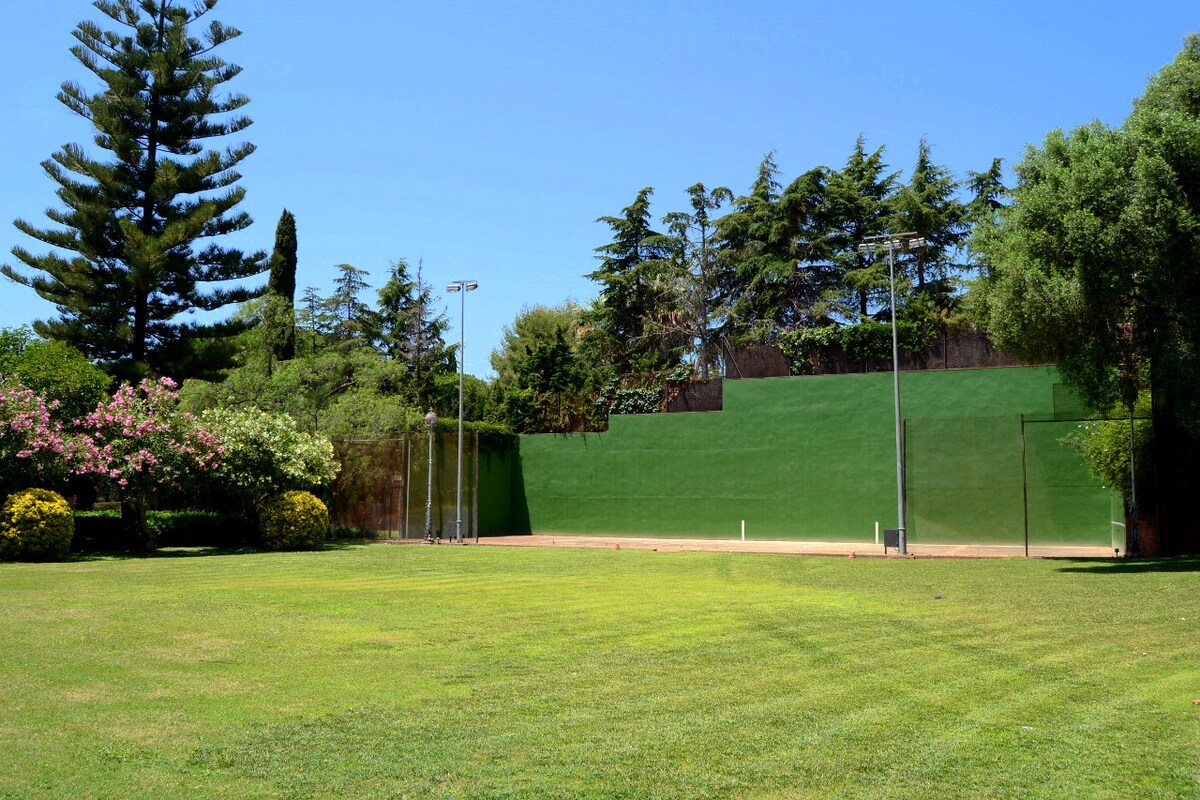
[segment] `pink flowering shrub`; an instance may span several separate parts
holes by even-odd
[[[144,523],[148,492],[160,484],[177,484],[183,476],[217,468],[223,448],[217,435],[203,426],[193,414],[179,411],[176,384],[168,377],[157,381],[143,380],[138,386],[122,385],[108,402],[102,403],[90,414],[75,422],[78,435],[69,444],[75,472],[97,476],[113,485],[121,497],[124,527],[148,550],[154,547],[153,536]]]
[[[56,406],[9,377],[0,375],[0,492],[63,480],[69,472],[94,476],[111,485],[121,497],[124,526],[139,539],[142,546],[152,548],[154,544],[144,521],[148,494],[158,485],[178,483],[181,477],[217,468],[223,451],[218,435],[189,413],[179,411],[176,384],[168,378],[142,381],[138,386],[125,385],[84,418],[75,420],[75,433],[69,433],[50,415]]]
[[[10,376],[0,375],[0,490],[52,482],[65,476],[67,469],[67,441],[60,422],[52,419],[51,413],[57,406],[56,402],[48,403],[38,394],[22,385]]]
[[[137,386],[123,385],[107,403],[102,403],[90,414],[75,423],[80,435],[72,442],[76,473],[96,475],[109,480],[124,494],[148,489],[159,484],[178,482],[180,477],[196,470],[208,470],[216,467],[223,449],[216,434],[204,428],[193,414],[177,411],[178,397],[175,382],[167,377],[158,381],[144,380]]]

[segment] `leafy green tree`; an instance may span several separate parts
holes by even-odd
[[[272,357],[284,362],[295,357],[295,314],[294,309],[298,247],[295,216],[285,209],[282,213],[276,229],[275,244],[271,259],[263,321]]]
[[[40,336],[70,343],[111,370],[124,374],[200,372],[207,367],[200,355],[221,357],[223,349],[194,350],[195,341],[229,335],[228,325],[178,324],[179,314],[194,310],[212,311],[253,296],[255,289],[205,287],[210,284],[249,277],[263,271],[265,256],[221,247],[215,240],[248,227],[251,217],[235,209],[244,195],[236,168],[255,148],[247,142],[221,150],[205,150],[207,140],[238,133],[251,123],[240,111],[249,99],[237,94],[222,96],[219,90],[241,71],[212,52],[240,33],[213,20],[199,37],[191,31],[215,5],[215,0],[180,5],[172,0],[100,0],[94,5],[119,27],[111,32],[89,21],[77,25],[72,55],[102,83],[94,94],[75,82],[64,83],[57,99],[96,128],[95,144],[110,155],[106,161],[92,157],[81,145],[67,144],[41,166],[57,184],[61,208],[46,211],[54,227],[41,229],[20,218],[14,225],[25,234],[54,249],[39,256],[20,246],[11,251],[33,274],[5,265],[0,271],[57,306],[59,317],[34,324]]]
[[[21,383],[49,401],[58,403],[51,411],[53,417],[67,423],[92,411],[105,397],[111,381],[109,376],[93,364],[79,351],[65,342],[40,340],[33,337],[28,328],[0,330],[0,374],[13,376]]]
[[[687,336],[676,322],[681,313],[675,302],[675,265],[672,261],[674,240],[651,228],[650,199],[653,189],[648,187],[640,191],[631,205],[622,210],[622,216],[607,216],[597,219],[612,228],[614,241],[596,248],[602,266],[587,276],[601,285],[596,306],[586,314],[590,337],[599,355],[618,372],[651,372],[677,365],[687,347]]]
[[[358,392],[391,396],[390,403],[403,404],[399,395],[407,372],[403,364],[388,360],[370,347],[355,347],[348,350],[337,348],[323,349],[312,355],[283,362],[269,375],[253,365],[234,370],[221,382],[188,380],[181,391],[183,401],[188,410],[197,411],[219,407],[257,407],[266,411],[285,413],[295,419],[302,429],[311,432],[326,431],[330,410],[342,395]]]
[[[286,490],[312,490],[327,486],[336,476],[338,468],[329,438],[299,430],[294,420],[285,414],[269,413],[254,407],[208,409],[199,418],[204,428],[215,433],[221,442],[222,452],[216,468],[203,478],[212,493],[229,492],[237,498],[246,513],[253,515],[255,509],[267,496]]]
[[[500,344],[490,355],[490,364],[496,375],[494,383],[497,387],[504,388],[514,385],[530,350],[553,343],[560,332],[576,351],[582,334],[581,319],[583,308],[569,300],[560,305],[552,307],[538,305],[525,307],[517,314],[512,325],[503,327]]]
[[[537,392],[569,392],[582,390],[588,382],[588,371],[565,337],[562,329],[556,329],[554,340],[527,348],[527,356],[520,366],[517,377],[517,386]]]
[[[979,288],[987,331],[1000,346],[1031,358],[1055,358],[1064,375],[1098,409],[1118,402],[1130,408],[1143,387],[1152,391],[1162,533],[1176,551],[1200,546],[1200,535],[1191,508],[1200,486],[1200,357],[1200,311],[1193,299],[1200,295],[1200,80],[1200,36],[1191,35],[1176,60],[1152,79],[1123,126],[1113,129],[1097,123],[1068,132],[1052,131],[1040,148],[1030,148],[1016,170],[1018,180],[1010,205],[993,225],[981,225],[973,246],[986,256],[991,270]]]

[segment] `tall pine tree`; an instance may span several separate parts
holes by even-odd
[[[448,323],[446,314],[433,309],[432,287],[422,280],[422,267],[419,263],[415,277],[409,277],[409,265],[401,258],[393,266],[388,280],[378,292],[379,324],[378,336],[381,349],[390,358],[404,363],[408,370],[408,382],[412,388],[415,401],[420,408],[428,408],[433,396],[434,382],[438,375],[451,374],[456,371],[455,347],[447,346],[443,336]]]
[[[678,253],[682,261],[680,273],[683,287],[684,304],[695,344],[701,376],[708,380],[710,367],[715,364],[718,356],[715,335],[709,326],[716,315],[716,282],[720,252],[717,241],[717,229],[710,214],[734,199],[729,188],[718,186],[709,191],[702,182],[687,189],[691,202],[692,212],[672,212],[663,217],[663,221],[678,242]]]
[[[324,300],[325,309],[331,321],[331,333],[333,338],[344,345],[351,346],[369,345],[376,336],[377,320],[375,314],[367,304],[362,301],[360,295],[368,286],[368,272],[343,262],[336,267],[340,274],[334,279],[334,290],[332,295]]]
[[[212,20],[198,37],[191,32],[217,1],[180,4],[170,0],[98,0],[94,5],[118,27],[110,31],[90,21],[77,25],[72,55],[102,84],[95,93],[74,82],[64,83],[57,99],[95,127],[95,144],[109,156],[96,159],[78,144],[67,144],[41,166],[57,184],[61,208],[46,211],[53,227],[41,229],[22,219],[14,223],[20,231],[55,249],[42,256],[16,246],[12,254],[33,271],[32,275],[4,265],[3,273],[56,305],[60,317],[35,324],[38,334],[71,343],[116,372],[133,375],[150,371],[177,373],[199,370],[197,341],[228,334],[229,325],[178,324],[178,315],[195,310],[211,311],[256,295],[246,288],[210,288],[208,284],[246,278],[264,270],[265,253],[250,254],[222,247],[213,240],[248,227],[252,219],[235,208],[244,196],[235,167],[254,151],[253,144],[240,143],[223,150],[205,150],[206,141],[243,131],[252,121],[239,113],[249,100],[238,94],[222,95],[219,90],[241,70],[214,55],[213,50],[241,33]]]
[[[601,217],[597,221],[607,224],[613,230],[613,241],[596,248],[602,266],[587,276],[601,285],[600,295],[593,309],[587,313],[587,323],[591,325],[590,337],[602,359],[619,373],[652,372],[677,365],[687,348],[688,336],[684,328],[675,324],[680,311],[675,302],[672,257],[675,243],[672,238],[651,229],[650,199],[653,189],[648,187],[640,190],[633,203],[622,211],[622,215]]]
[[[960,295],[959,276],[964,267],[956,261],[968,232],[968,207],[958,199],[959,184],[948,169],[933,162],[927,142],[922,138],[918,148],[918,156],[908,183],[898,190],[893,201],[896,217],[893,226],[895,232],[912,232],[927,242],[925,246],[897,256],[898,265],[913,282],[915,306],[926,314],[942,317],[952,309]]]
[[[714,304],[718,318],[717,336],[735,344],[761,344],[773,340],[777,331],[790,320],[795,276],[795,263],[780,200],[780,185],[773,153],[768,153],[761,162],[749,193],[736,199],[730,212],[717,220],[719,245],[723,252],[715,282]]]
[[[893,213],[892,201],[896,186],[897,173],[888,173],[883,157],[884,146],[867,153],[864,136],[860,135],[844,168],[830,174],[825,190],[826,216],[830,229],[831,258],[841,271],[845,285],[843,315],[855,322],[869,317],[872,311],[879,310],[879,298],[885,297],[888,284],[888,268],[883,257],[875,253],[863,253],[856,250],[865,237],[887,232]]]

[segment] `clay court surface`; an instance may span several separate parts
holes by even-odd
[[[479,544],[490,546],[533,547],[559,547],[650,550],[662,552],[692,551],[770,553],[805,555],[871,557],[884,555],[883,545],[870,542],[785,541],[687,538],[662,538],[552,534],[480,537]],[[948,545],[909,543],[909,557],[944,558],[991,558],[1022,557],[1026,554],[1024,546],[988,545]],[[1050,558],[1113,557],[1112,549],[1097,547],[1057,547],[1031,546],[1027,552],[1030,557]],[[895,548],[888,550],[888,556],[896,556]]]

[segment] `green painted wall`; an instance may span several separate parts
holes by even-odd
[[[520,496],[514,489],[516,467],[518,463],[518,454],[514,451],[486,452],[481,450],[478,456],[478,526],[481,533],[511,530],[514,526],[514,500]]]
[[[896,514],[891,374],[879,373],[726,381],[723,412],[612,417],[608,433],[520,436],[519,468],[509,472],[512,490],[508,522],[513,531],[736,538],[745,519],[747,538],[848,541],[873,540],[875,522],[891,528]],[[914,542],[972,541],[1017,543],[1024,538],[1020,435],[1020,414],[1049,415],[1053,409],[1052,387],[1061,380],[1052,368],[1023,368],[903,373],[901,380],[904,411],[909,427],[910,540]],[[1058,443],[1051,425],[1031,437],[1026,425],[1030,472],[1056,477],[1031,484],[1032,542],[1110,542],[1109,492],[1093,485],[1074,453]],[[970,465],[963,465],[962,451],[971,451]],[[1046,532],[1039,541],[1032,529]]]

